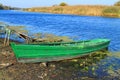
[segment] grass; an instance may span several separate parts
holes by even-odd
[[[118,17],[119,10],[119,6],[111,6],[97,5],[78,5],[74,6],[59,6],[45,7],[36,7],[23,9],[26,11],[35,12],[41,12],[54,13],[63,14],[67,14],[82,15],[97,16],[112,16],[113,18],[113,15]]]
[[[25,9],[26,11],[39,12],[43,12],[56,13],[69,14],[85,15],[92,15],[97,16],[101,15],[102,10],[107,6],[101,6],[101,5],[99,6],[95,5],[93,6],[87,5],[86,6],[82,5],[78,6],[80,5],[77,6],[61,6],[47,7],[37,7]]]
[[[112,7],[105,8],[103,11],[103,15],[105,16],[118,17],[120,16],[120,8],[119,10],[120,7],[116,6],[110,6]]]

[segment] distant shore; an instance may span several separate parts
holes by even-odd
[[[28,8],[24,9],[24,11],[35,12],[41,12],[50,13],[65,14],[81,15],[94,16],[99,16],[114,17],[120,17],[120,9],[119,11],[120,7],[118,6],[111,6],[97,5],[78,5],[74,6],[59,6],[45,7],[38,7]]]

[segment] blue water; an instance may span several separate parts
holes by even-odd
[[[4,22],[11,25],[21,25],[26,26],[25,29],[26,29],[30,32],[28,33],[31,34],[39,32],[48,33],[52,33],[57,35],[62,36],[76,37],[77,40],[84,40],[98,38],[106,38],[111,40],[111,42],[109,48],[110,51],[120,51],[120,18],[113,18],[89,16],[85,16],[67,15],[59,14],[41,13],[36,13],[30,12],[16,11],[4,10],[0,10],[0,21]],[[120,68],[120,58],[109,57],[104,59],[103,59],[99,65],[98,69],[96,70],[97,76],[96,76],[99,80],[106,75],[107,75],[106,71],[103,70],[108,69],[108,67],[114,65],[114,70],[119,70]],[[82,74],[81,71],[76,71],[77,77],[83,76],[83,72]],[[85,73],[85,77],[88,74],[88,76],[91,76],[91,73],[88,72],[88,73]],[[106,62],[105,63],[105,64],[102,63]],[[115,80],[117,80],[116,78]]]
[[[19,11],[1,10],[0,13],[0,21],[5,22],[12,25],[21,25],[26,26],[26,28],[29,32],[31,34],[39,32],[47,33],[51,33],[62,36],[76,37],[78,40],[82,40],[98,38],[106,38],[111,40],[111,42],[109,48],[110,51],[120,51],[120,18],[111,18],[101,17],[85,16],[67,15],[62,14],[58,14],[42,13],[25,12]]]

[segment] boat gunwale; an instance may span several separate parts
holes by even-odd
[[[33,44],[16,44],[13,42],[10,44],[13,46],[19,47],[20,46],[32,46],[36,47],[34,46],[39,47],[61,47],[65,48],[66,47],[72,47],[72,48],[76,47],[74,48],[79,47],[76,45],[81,45],[81,44],[85,45],[89,45],[85,43],[90,43],[91,44],[91,42],[94,40],[101,40],[101,43],[100,41],[96,42],[93,42],[92,44],[94,44],[98,45],[108,42],[110,42],[110,40],[108,39],[94,39],[92,40],[81,41],[73,42],[61,42],[47,43]],[[66,44],[72,44],[77,46],[65,45]],[[77,43],[82,43],[80,44]],[[94,46],[96,45],[92,45]],[[99,42],[99,44],[98,43]],[[96,43],[97,43],[97,44],[96,44]]]

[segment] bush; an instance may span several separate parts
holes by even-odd
[[[61,2],[59,6],[67,6],[67,4],[63,2],[62,3]]]
[[[114,6],[120,6],[120,1],[119,1],[115,3]]]
[[[103,15],[106,16],[119,16],[120,12],[120,11],[119,7],[107,7],[109,8],[105,8],[103,11]]]
[[[109,7],[105,9],[102,11],[105,13],[119,13],[120,11],[118,7]]]

